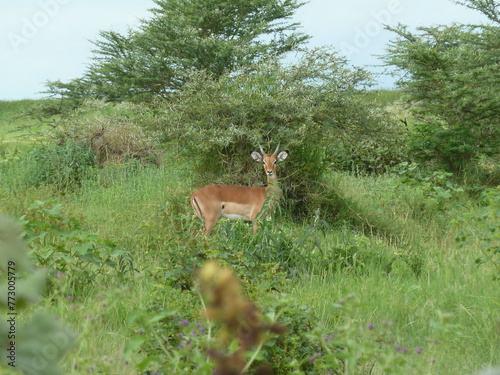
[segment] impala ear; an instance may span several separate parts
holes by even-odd
[[[262,156],[261,154],[255,151],[254,150],[251,154],[251,156],[254,160],[258,162],[262,162],[263,161]]]
[[[277,159],[275,160],[279,161],[282,161],[286,159],[289,153],[288,151],[284,150],[282,151],[277,155]]]

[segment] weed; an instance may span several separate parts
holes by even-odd
[[[119,248],[111,241],[102,239],[96,234],[89,233],[81,229],[80,223],[74,218],[69,218],[61,215],[62,205],[52,201],[37,201],[29,207],[26,213],[19,219],[24,227],[23,237],[28,245],[28,252],[36,261],[38,265],[55,271],[71,273],[75,282],[89,283],[95,280],[98,275],[106,272],[107,268],[114,270],[118,276],[122,277],[134,271],[131,255]]]
[[[96,156],[89,147],[81,143],[74,141],[70,141],[60,145],[53,144],[47,145],[41,145],[32,149],[30,155],[33,161],[31,164],[32,168],[29,174],[28,180],[28,184],[32,186],[49,185],[53,185],[58,191],[65,192],[73,190],[81,185],[83,180],[88,177],[92,167],[96,166],[97,162]]]

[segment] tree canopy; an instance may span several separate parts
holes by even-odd
[[[459,3],[482,12],[491,21],[482,25],[465,25],[455,24],[447,26],[421,27],[414,32],[402,25],[387,28],[396,34],[396,39],[391,42],[385,59],[387,63],[398,68],[401,74],[398,84],[403,88],[412,102],[416,104],[413,111],[416,116],[415,135],[413,145],[417,155],[424,160],[433,160],[455,172],[460,171],[472,160],[480,155],[498,155],[500,132],[499,114],[500,110],[500,28],[498,3],[491,0],[470,0]]]
[[[93,61],[82,78],[66,84],[59,82],[49,82],[49,90],[60,93],[103,98],[107,100],[139,100],[153,96],[165,97],[182,86],[191,71],[203,71],[216,78],[225,73],[248,69],[273,56],[278,57],[301,46],[309,37],[299,31],[299,24],[292,22],[291,17],[303,3],[297,0],[154,0],[156,7],[151,10],[152,17],[142,21],[138,30],[129,30],[126,35],[113,31],[101,31],[99,39],[95,41]]]

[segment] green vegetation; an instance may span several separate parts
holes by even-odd
[[[419,102],[418,106],[413,107],[412,112],[415,116],[410,148],[419,161],[436,164],[440,167],[459,174],[471,173],[471,168],[476,169],[471,160],[497,157],[500,146],[500,130],[499,112],[500,78],[498,52],[500,40],[498,12],[498,4],[488,1],[467,1],[472,9],[479,10],[492,21],[483,25],[443,25],[432,27],[420,27],[417,32],[411,32],[402,24],[395,28],[387,28],[397,34],[397,39],[392,42],[385,58],[387,63],[396,67],[401,73],[399,84],[404,90],[410,102]],[[500,181],[496,175],[491,183],[497,185]]]
[[[296,0],[242,0],[224,1],[202,0],[191,1],[181,0],[154,0],[156,7],[151,10],[153,17],[142,21],[139,30],[129,30],[126,36],[113,31],[101,31],[99,40],[95,41],[94,60],[83,77],[64,83],[57,81],[49,83],[49,92],[60,94],[77,101],[87,97],[102,98],[114,101],[128,100],[135,101],[149,100],[153,97],[166,97],[184,85],[193,71],[203,71],[214,78],[233,72],[250,71],[252,66],[256,66],[271,56],[277,58],[290,51],[297,50],[309,37],[297,31],[300,25],[291,21],[293,14],[303,3]]]
[[[306,39],[289,19],[300,3],[292,1],[157,0],[152,19],[128,36],[103,31],[98,58],[85,77],[68,83],[49,83],[49,91],[61,96],[60,100],[0,102],[0,215],[0,243],[0,278],[3,290],[15,289],[16,303],[0,300],[1,313],[16,312],[16,324],[0,321],[0,345],[17,355],[0,357],[4,374],[211,374],[269,373],[284,374],[471,374],[500,363],[500,322],[498,284],[500,276],[500,189],[496,186],[499,174],[494,90],[484,90],[482,83],[497,84],[498,74],[490,64],[499,27],[425,29],[422,36],[408,33],[403,27],[393,30],[403,39],[393,42],[388,61],[410,74],[401,91],[367,91],[372,79],[364,69],[350,67],[347,61],[328,49],[305,50],[296,46]],[[250,154],[260,142],[266,150],[278,143],[291,154],[280,166],[279,176],[284,198],[272,216],[261,219],[256,236],[245,222],[218,221],[211,238],[202,237],[202,224],[189,205],[189,193],[207,183],[259,185],[263,169],[251,161]],[[497,10],[486,2],[469,0],[465,5],[482,10],[494,23],[498,21]],[[39,123],[20,148],[11,130]],[[288,64],[282,53],[292,50],[301,58]],[[199,56],[211,56],[211,70],[199,65]],[[484,41],[479,54],[470,44],[449,41]],[[442,69],[429,69],[428,61],[441,63]],[[149,44],[164,31],[160,45]],[[195,31],[192,41],[178,37]],[[443,95],[424,89],[429,83]],[[460,86],[464,101],[456,101]],[[269,44],[257,42],[266,34]]]
[[[0,140],[7,141],[14,143],[27,141],[27,136],[29,136],[29,128],[35,125],[40,125],[37,120],[25,115],[25,112],[34,107],[39,105],[40,101],[30,100],[25,100],[21,101],[0,101]]]
[[[385,373],[418,374],[471,373],[489,364],[498,363],[498,285],[492,279],[498,276],[498,234],[487,230],[498,225],[498,189],[485,190],[484,200],[469,194],[446,173],[427,175],[414,165],[402,165],[389,174],[356,176],[348,172],[329,172],[326,180],[343,204],[337,221],[323,221],[331,215],[317,211],[314,217],[293,223],[281,215],[264,223],[255,237],[246,223],[221,221],[209,240],[200,236],[202,225],[188,205],[188,194],[197,187],[192,176],[197,161],[181,152],[175,142],[167,143],[162,152],[165,162],[158,166],[130,159],[123,164],[105,163],[102,169],[94,165],[71,190],[55,183],[33,184],[27,163],[36,163],[29,153],[2,163],[1,202],[2,212],[24,223],[29,252],[38,267],[47,267],[47,285],[42,300],[19,317],[45,308],[79,335],[77,342],[60,363],[64,373],[113,372],[128,374],[180,371],[210,373],[213,368],[203,351],[214,344],[219,325],[209,325],[200,313],[203,309],[193,274],[207,259],[217,259],[232,267],[242,281],[245,292],[268,315],[276,315],[276,322],[288,329],[286,334],[270,336],[252,363],[257,368],[268,362],[280,373],[321,373],[330,369],[336,373]],[[285,162],[280,171],[284,178],[295,171]]]

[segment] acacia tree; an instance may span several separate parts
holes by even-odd
[[[456,3],[467,7],[471,9],[479,11],[485,15],[492,21],[496,23],[500,23],[500,14],[499,9],[500,5],[497,0],[466,0],[462,1],[456,1]]]
[[[299,25],[291,21],[291,17],[303,3],[297,0],[154,0],[156,7],[151,10],[152,17],[142,21],[138,30],[131,30],[125,35],[112,31],[102,31],[98,40],[94,42],[95,46],[93,62],[77,85],[73,83],[48,82],[53,92],[68,94],[78,85],[79,92],[108,100],[138,100],[155,96],[165,97],[182,87],[191,71],[203,71],[216,78],[228,72],[248,69],[271,56],[278,57],[287,52],[296,49],[309,38],[297,30]]]
[[[391,29],[398,37],[390,43],[385,59],[387,63],[398,68],[402,74],[398,83],[406,92],[415,109],[416,123],[413,128],[413,149],[418,158],[425,161],[432,161],[454,172],[461,172],[476,158],[482,155],[493,156],[498,153],[500,134],[500,119],[498,115],[500,111],[500,56],[498,52],[500,45],[500,27],[498,2],[491,0],[466,0],[458,3],[483,12],[489,19],[491,23],[482,25],[456,25],[418,28],[416,32],[411,32],[403,25]]]

